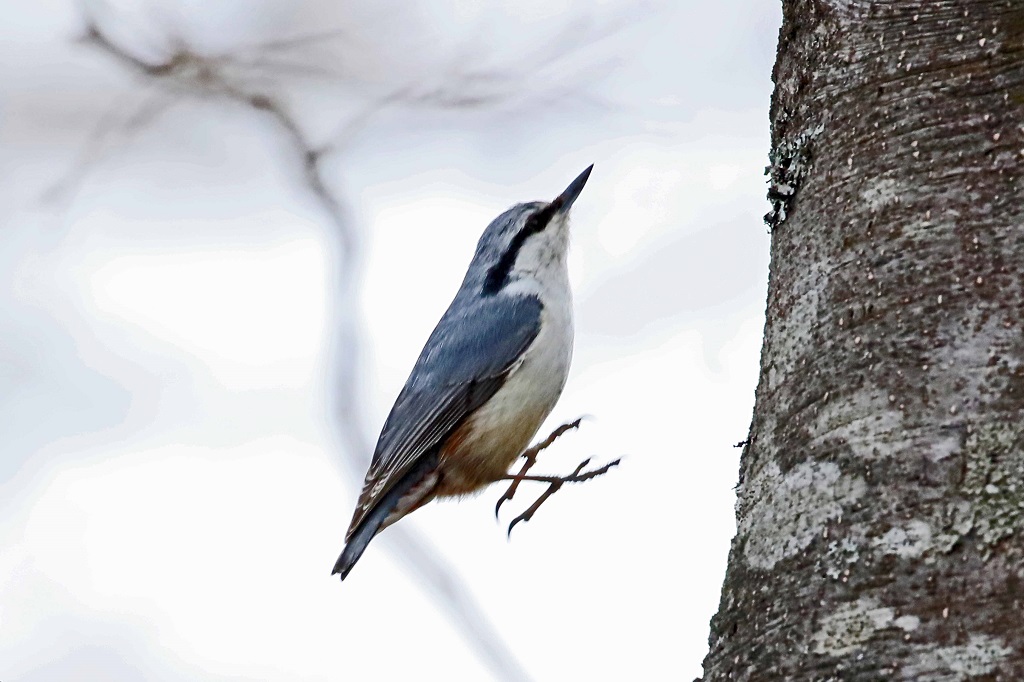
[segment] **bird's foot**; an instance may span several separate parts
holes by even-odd
[[[534,503],[525,511],[513,519],[509,525],[507,533],[509,537],[512,530],[518,522],[526,522],[530,521],[540,506],[566,483],[580,483],[600,476],[619,464],[621,460],[616,459],[596,469],[584,471],[585,467],[591,462],[589,458],[579,464],[571,475],[565,476],[532,476],[523,474],[505,476],[502,480],[509,480],[513,481],[511,488],[522,481],[548,482],[548,487]],[[524,466],[524,470],[529,467]]]
[[[525,459],[517,477],[498,479],[502,480],[512,480],[511,484],[498,500],[495,509],[495,515],[498,519],[500,509],[504,502],[512,500],[522,479],[536,463],[537,455],[552,444],[561,436],[569,430],[577,429],[582,421],[582,417],[570,422],[561,425],[542,441],[529,448],[520,456]]]

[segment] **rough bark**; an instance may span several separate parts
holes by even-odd
[[[1024,195],[1024,0],[785,0],[771,106],[772,258],[761,372],[748,444],[743,452],[737,503],[737,527],[718,614],[712,622],[704,680],[1024,680]]]

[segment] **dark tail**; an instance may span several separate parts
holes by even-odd
[[[376,502],[373,509],[360,525],[354,534],[349,538],[332,571],[332,575],[340,574],[342,582],[362,555],[369,543],[378,532],[390,514],[396,509],[401,498],[423,479],[425,475],[437,465],[436,453],[434,456],[424,456],[382,497]]]
[[[332,571],[332,575],[340,573],[341,580],[344,580],[390,513],[394,510],[401,496],[401,492],[396,493],[397,485],[377,505],[347,542]]]

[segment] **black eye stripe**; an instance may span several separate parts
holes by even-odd
[[[483,286],[482,293],[486,295],[492,295],[498,292],[507,282],[519,252],[528,237],[541,231],[547,226],[557,209],[554,204],[549,204],[531,215],[519,232],[515,235],[497,263],[488,270]]]

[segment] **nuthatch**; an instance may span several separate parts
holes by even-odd
[[[332,571],[344,580],[375,534],[436,497],[463,496],[507,477],[508,469],[525,450],[563,391],[571,359],[573,343],[573,310],[566,262],[569,234],[568,215],[592,171],[590,165],[553,201],[518,204],[492,221],[482,235],[460,289],[428,339],[381,432],[346,537],[346,544]]]

